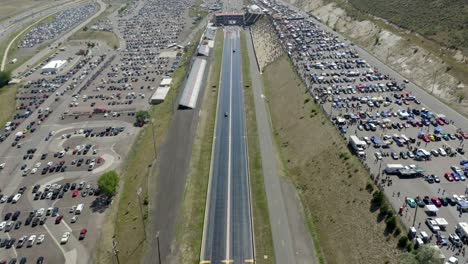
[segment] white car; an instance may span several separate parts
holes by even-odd
[[[438,151],[441,156],[447,156],[447,155],[446,151],[442,148],[439,148]]]
[[[51,161],[47,163],[48,166],[52,166],[53,164],[53,162]]]
[[[457,258],[452,256],[453,257],[451,257],[444,263],[447,264],[458,264],[459,262]]]
[[[67,243],[70,236],[71,235],[70,232],[65,232],[62,236],[60,242],[62,243],[60,244],[65,244]]]
[[[27,247],[32,247],[34,243],[36,240],[36,235],[31,235],[28,240]]]
[[[74,213],[76,208],[76,205],[74,205],[69,209],[69,213]]]
[[[45,236],[46,235],[42,234],[37,238],[37,242],[35,243],[40,244],[44,241],[45,237]]]
[[[36,216],[39,217],[40,217],[44,214],[45,210],[44,208],[40,208],[37,212]]]
[[[76,215],[71,218],[71,223],[76,223],[78,219],[78,216]]]
[[[34,167],[37,168],[38,168],[42,165],[41,162],[37,162]]]
[[[5,203],[7,201],[8,197],[6,194],[5,196],[4,196],[0,199],[0,203]]]
[[[30,173],[33,174],[35,174],[37,172],[37,168],[33,168]]]
[[[46,199],[51,199],[53,194],[53,192],[48,192],[46,196]]]
[[[8,222],[4,221],[0,223],[0,230],[3,230],[5,227],[7,223]]]
[[[436,221],[431,218],[427,218],[426,221],[427,226],[434,232],[440,231],[440,228]]]
[[[375,152],[375,156],[377,160],[381,160],[382,158],[382,154],[379,152]]]
[[[4,169],[4,168],[6,164],[5,163],[1,163],[0,165],[0,169]]]

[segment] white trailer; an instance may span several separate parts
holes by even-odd
[[[406,167],[401,164],[387,164],[384,170],[385,173],[388,174],[398,174],[400,170],[405,169],[405,168]]]
[[[434,219],[438,225],[441,229],[441,230],[445,230],[448,225],[448,223],[445,218],[436,218]]]
[[[349,138],[349,144],[354,153],[358,155],[359,156],[365,156],[364,148],[368,145],[367,144],[365,141],[360,140],[357,136],[353,135],[352,134]]]
[[[458,234],[461,239],[464,239],[468,237],[468,223],[464,222],[459,222],[457,225],[456,229],[456,233]]]
[[[81,214],[82,210],[83,210],[84,204],[80,204],[76,207],[75,214],[77,215]]]

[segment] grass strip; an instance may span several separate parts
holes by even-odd
[[[266,264],[275,263],[274,256],[274,251],[269,214],[262,170],[262,166],[259,142],[256,119],[254,100],[250,70],[250,63],[247,47],[245,31],[241,31],[241,43],[242,69],[244,89],[244,107],[246,119],[249,164],[249,171],[251,194],[251,199],[253,214],[253,221],[255,245],[256,263],[261,264]]]
[[[199,263],[204,223],[205,209],[212,153],[213,138],[215,127],[216,111],[218,92],[218,87],[220,76],[224,38],[222,28],[217,31],[210,71],[201,112],[197,133],[193,147],[190,168],[190,173],[188,177],[182,209],[182,216],[177,229],[177,239],[179,247],[178,258],[180,263]]]

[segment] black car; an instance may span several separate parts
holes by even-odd
[[[40,256],[41,257],[38,257],[36,264],[43,264],[44,260],[44,257]]]
[[[12,258],[8,263],[9,264],[16,264],[17,263],[17,259],[16,258]]]
[[[0,248],[2,248],[6,246],[9,241],[9,239],[5,238],[6,239],[2,239],[0,243]]]
[[[13,221],[16,221],[18,218],[20,214],[20,211],[16,211],[13,215],[12,218]]]
[[[34,186],[32,190],[32,193],[36,193],[40,187],[41,186],[37,184],[37,185]]]
[[[32,222],[32,227],[34,227],[38,225],[40,221],[41,220],[37,217],[35,217]]]
[[[76,183],[72,183],[70,187],[70,190],[75,190],[76,188]]]
[[[20,261],[20,264],[26,264],[27,260],[27,258],[26,257],[22,257]]]
[[[427,205],[431,203],[429,196],[425,196],[423,200],[423,202]]]
[[[450,197],[446,197],[446,199],[449,205],[450,204],[452,206],[453,206],[457,205],[457,201],[454,199]]]
[[[21,227],[22,223],[21,221],[17,221],[14,228],[17,229],[19,229]]]
[[[448,206],[449,203],[448,202],[446,198],[440,197],[439,199],[441,202],[443,206]]]
[[[34,217],[30,216],[25,220],[25,225],[29,225],[31,222],[33,218]]]
[[[12,213],[8,212],[10,213],[8,213],[4,216],[4,220],[6,221],[10,219],[12,215]]]
[[[43,153],[41,156],[41,160],[45,160],[46,159],[48,154],[47,153]]]
[[[9,249],[10,248],[15,244],[16,240],[13,238],[9,240],[8,241],[6,244],[5,248]]]

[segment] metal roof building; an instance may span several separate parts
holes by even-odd
[[[150,104],[159,104],[163,102],[164,102],[165,99],[171,87],[169,86],[160,86],[162,87],[158,87],[151,97],[150,100]]]
[[[43,67],[42,68],[42,73],[55,73],[61,69],[64,66],[66,62],[66,60],[52,60]]]
[[[186,81],[184,89],[181,98],[178,105],[182,108],[190,108],[192,109],[196,107],[196,105],[203,80],[204,75],[206,66],[207,63],[205,59],[200,58],[196,58],[193,64],[189,75]]]
[[[209,50],[210,50],[208,46],[209,45],[200,45],[197,52],[199,56],[200,55],[208,57],[209,55]]]

